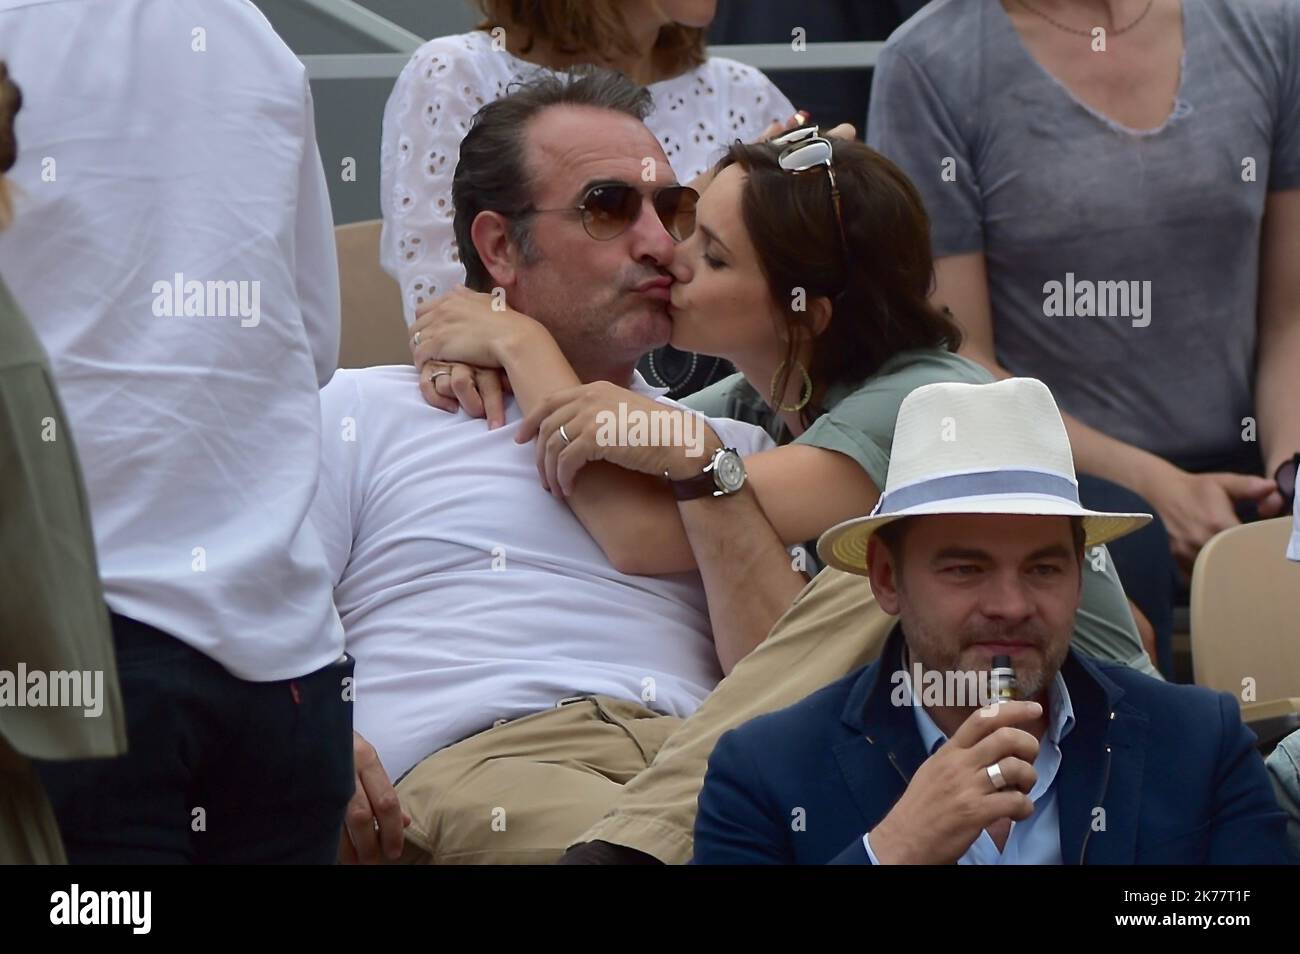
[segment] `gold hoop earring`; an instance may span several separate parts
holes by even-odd
[[[800,411],[807,406],[811,399],[813,391],[812,381],[809,372],[801,362],[795,362],[803,378],[803,387],[799,403],[792,405],[781,404],[777,391],[778,382],[787,363],[783,360],[776,370],[772,380],[770,392],[772,396],[772,402],[779,411],[792,412]]]

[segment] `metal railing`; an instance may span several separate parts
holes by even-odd
[[[874,67],[882,42],[829,42],[807,45],[806,49],[797,51],[784,44],[716,45],[709,47],[710,55],[730,58],[768,72],[788,70],[870,69]],[[312,80],[395,78],[410,59],[410,52],[396,53],[332,54],[305,55],[301,57]]]
[[[298,0],[303,4],[361,34],[397,52],[411,53],[425,41],[421,37],[352,0]]]

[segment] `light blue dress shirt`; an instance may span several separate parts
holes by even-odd
[[[1058,671],[1049,691],[1049,724],[1034,763],[1037,780],[1029,795],[1036,809],[1027,820],[1012,823],[1003,851],[999,852],[987,830],[982,830],[970,847],[957,861],[963,865],[1059,865],[1063,863],[1060,841],[1059,811],[1054,783],[1061,763],[1060,743],[1072,729],[1075,721],[1069,694],[1062,677]],[[914,718],[926,752],[931,756],[948,740],[927,712],[912,686]],[[864,846],[872,864],[880,864],[871,847],[868,835],[863,835]]]

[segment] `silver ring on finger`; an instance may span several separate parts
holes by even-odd
[[[431,372],[429,379],[430,385],[434,385],[440,376],[450,376],[452,373],[450,369],[444,368]]]
[[[421,331],[417,330],[412,338],[412,347],[418,347],[420,343],[421,339]]]
[[[563,424],[558,429],[559,434],[566,446],[571,443],[571,439],[568,435]]]
[[[999,766],[996,762],[986,767],[986,772],[991,781],[994,786],[995,791],[1000,791],[1008,787],[1009,783],[1005,778]]]

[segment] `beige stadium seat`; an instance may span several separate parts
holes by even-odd
[[[342,324],[339,367],[354,368],[392,364],[411,364],[399,286],[379,265],[380,219],[340,226],[335,229],[342,305]]]
[[[1300,564],[1284,558],[1293,519],[1285,517],[1234,527],[1213,537],[1202,549],[1193,568],[1190,598],[1192,660],[1195,683],[1231,694],[1241,703],[1243,717],[1260,736],[1261,744],[1267,746],[1300,725]],[[1253,701],[1243,701],[1243,691],[1253,687]]]

